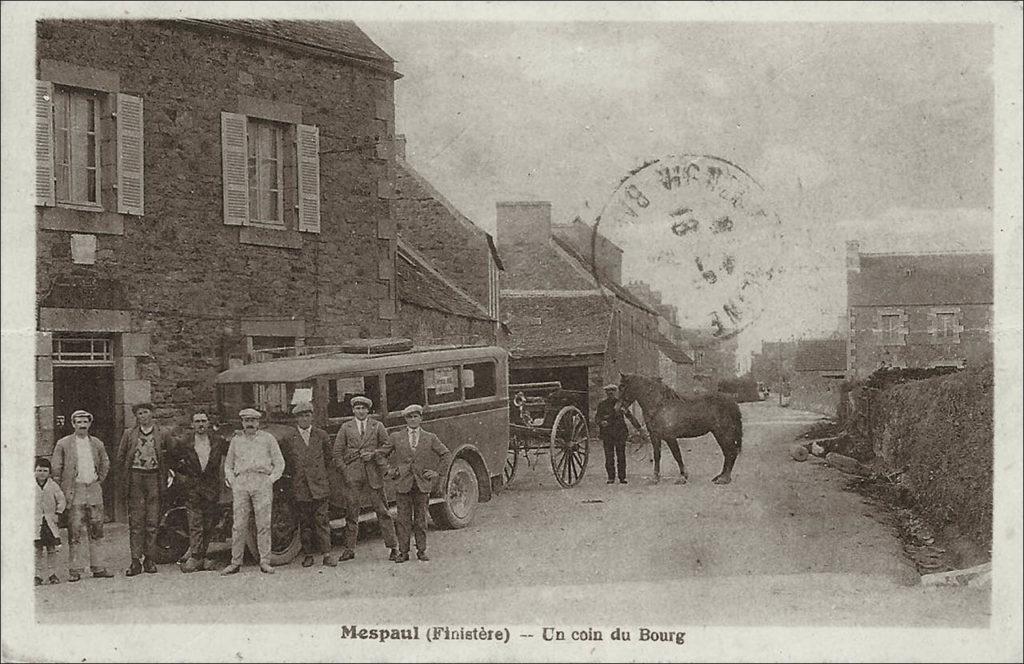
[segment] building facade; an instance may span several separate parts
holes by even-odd
[[[317,345],[347,338],[389,336],[394,330],[397,312],[396,237],[390,208],[393,180],[394,62],[351,22],[177,21],[42,21],[37,24],[37,277],[37,452],[48,455],[56,438],[70,432],[69,413],[83,407],[95,414],[94,432],[110,447],[130,420],[130,404],[152,400],[159,420],[179,423],[195,408],[215,405],[213,379],[219,371],[267,347]]]
[[[993,286],[993,256],[989,253],[915,254],[861,254],[858,242],[848,242],[847,247],[847,289],[849,336],[847,347],[847,367],[852,378],[863,378],[882,367],[924,368],[943,366],[976,366],[992,360]]]
[[[657,312],[634,297],[617,279],[621,279],[621,250],[605,239],[598,238],[603,251],[594,259],[592,232],[582,221],[561,227],[552,225],[550,202],[505,202],[497,204],[497,244],[505,269],[501,276],[501,308],[510,333],[510,382],[561,381],[563,388],[580,392],[580,406],[592,414],[603,395],[602,386],[618,380],[620,372],[653,375],[658,373]]]

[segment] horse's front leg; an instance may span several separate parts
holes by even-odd
[[[666,442],[680,470],[680,477],[676,483],[679,484],[686,484],[688,480],[688,474],[685,467],[677,440],[673,438],[668,438]]]
[[[653,432],[651,432],[651,441],[653,449],[654,475],[652,481],[652,483],[656,484],[660,482],[660,468],[661,446],[662,441],[660,436]]]

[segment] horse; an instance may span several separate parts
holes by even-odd
[[[620,374],[619,395],[624,408],[637,401],[640,405],[653,448],[654,482],[660,482],[661,441],[667,444],[679,467],[681,476],[677,483],[685,484],[688,476],[676,438],[693,438],[711,432],[724,454],[723,471],[711,480],[716,484],[727,484],[731,482],[731,473],[742,446],[742,420],[739,408],[735,401],[720,393],[706,393],[689,396],[680,395],[658,379],[632,374]]]

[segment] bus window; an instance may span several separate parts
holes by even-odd
[[[433,405],[449,403],[459,401],[461,397],[460,391],[459,366],[449,366],[447,367],[438,367],[426,370],[427,403]]]
[[[327,409],[328,418],[352,416],[351,399],[356,396],[365,396],[373,402],[371,412],[377,411],[380,406],[380,384],[378,376],[373,375],[333,379],[327,384],[329,389]]]
[[[496,395],[495,366],[493,362],[482,362],[484,363],[468,364],[463,367],[463,383],[466,400]]]
[[[255,392],[254,407],[263,412],[272,420],[279,421],[286,419],[290,416],[291,406],[300,401],[306,401],[313,402],[313,388],[311,383],[255,383]]]
[[[388,404],[387,405],[387,412],[393,412],[400,411],[410,404],[424,404],[424,383],[422,370],[388,373],[385,379]]]

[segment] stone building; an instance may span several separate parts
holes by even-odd
[[[510,331],[510,381],[516,383],[558,380],[564,388],[581,392],[580,406],[592,413],[603,396],[602,385],[618,381],[619,373],[658,374],[657,311],[640,301],[621,285],[621,249],[606,239],[598,237],[599,252],[593,252],[592,229],[579,221],[563,226],[552,226],[550,202],[503,202],[497,204],[497,244],[505,269],[501,276],[501,308]]]
[[[793,360],[793,369],[789,379],[790,391],[790,404],[795,408],[835,416],[841,399],[841,388],[846,376],[846,339],[804,339],[796,341],[796,351]]]
[[[861,254],[858,242],[847,242],[847,293],[849,334],[847,348],[847,366],[851,378],[863,378],[882,366],[915,368],[978,365],[992,360],[993,284],[993,256],[989,253],[905,254]]]
[[[48,455],[56,438],[69,432],[71,411],[83,407],[95,414],[94,432],[112,447],[130,418],[130,404],[152,400],[161,421],[181,423],[193,408],[214,405],[213,377],[232,362],[249,360],[263,348],[325,345],[349,338],[414,333],[434,337],[493,328],[494,314],[450,293],[452,284],[414,248],[400,248],[391,209],[396,167],[394,156],[394,82],[399,76],[392,60],[352,22],[220,21],[57,21],[37,23],[36,192],[38,345],[36,394],[37,452]],[[417,328],[399,315],[402,306],[420,322],[430,312],[431,320]]]
[[[398,291],[399,308],[398,323],[400,334],[418,339],[433,339],[466,343],[504,344],[504,333],[499,322],[499,273],[503,267],[492,236],[480,228],[457,209],[407,161],[405,135],[398,135],[395,141],[396,181],[392,208],[399,240]],[[422,266],[418,273],[429,277],[418,278],[411,266],[415,261]],[[428,288],[437,297],[425,297]]]
[[[697,386],[694,374],[694,362],[678,321],[678,310],[676,306],[663,303],[661,294],[644,281],[632,281],[627,286],[628,290],[641,301],[653,307],[658,313],[658,335],[655,343],[658,350],[659,375],[665,383],[681,394],[693,392]]]

